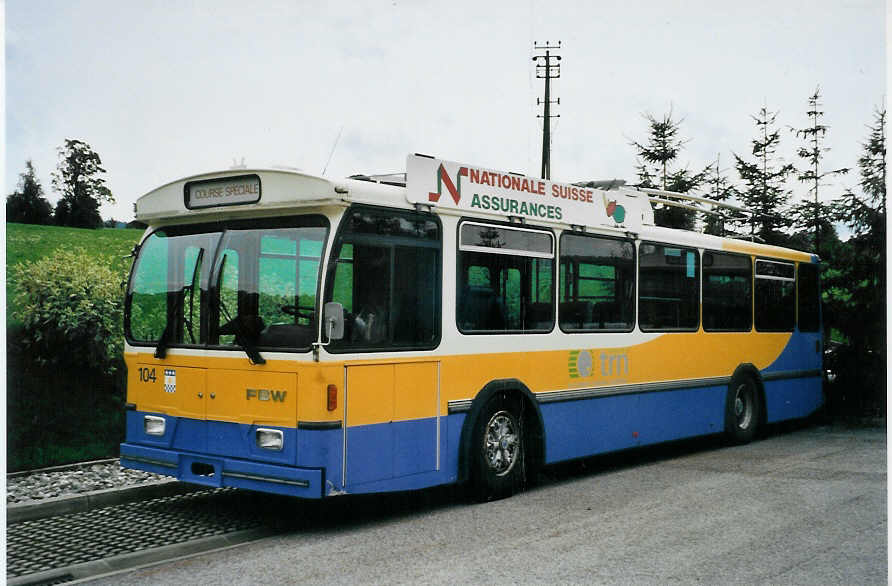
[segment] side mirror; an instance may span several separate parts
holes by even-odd
[[[329,341],[342,339],[344,335],[344,316],[342,304],[337,302],[329,302],[324,305],[323,312],[323,327]]]

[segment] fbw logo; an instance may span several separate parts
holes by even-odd
[[[460,178],[463,176],[468,177],[468,167],[460,167],[456,174],[455,182],[450,178],[442,162],[437,171],[437,192],[429,192],[429,201],[436,203],[440,199],[444,185],[457,206],[461,197],[461,185]]]

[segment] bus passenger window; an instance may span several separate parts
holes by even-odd
[[[368,209],[359,207],[346,214],[334,251],[336,256],[329,270],[326,300],[341,303],[345,312],[345,333],[343,339],[331,341],[331,351],[364,350],[391,350],[435,347],[440,335],[440,226],[430,215]]]
[[[794,265],[790,263],[762,260],[756,260],[755,294],[755,326],[758,331],[793,331],[795,319],[795,290]]]
[[[752,324],[752,260],[746,256],[708,251],[703,254],[703,326],[705,331],[750,331]]]
[[[820,302],[819,269],[818,265],[801,263],[798,266],[798,320],[799,330],[803,332],[818,332],[820,328]]]
[[[553,329],[554,319],[553,278],[553,236],[546,232],[466,222],[461,225],[458,261],[456,316],[459,330],[465,333],[529,332],[547,332]]]
[[[560,265],[560,292],[559,315],[561,329],[568,332],[605,331],[630,331],[634,326],[634,309],[635,255],[634,244],[630,241],[612,238],[565,233],[561,238]]]
[[[639,251],[639,267],[640,289],[639,308],[640,314],[639,323],[642,330],[696,330],[699,322],[699,257],[695,249],[647,243],[641,243]]]

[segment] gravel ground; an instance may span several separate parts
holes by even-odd
[[[115,461],[90,464],[67,470],[38,472],[22,476],[7,476],[6,503],[11,504],[33,502],[55,497],[66,496],[93,491],[147,483],[164,479],[168,477],[145,472],[121,468],[117,460]]]

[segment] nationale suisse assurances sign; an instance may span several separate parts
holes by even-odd
[[[634,216],[627,213],[627,195],[541,179],[417,155],[409,155],[407,162],[407,197],[410,202],[463,209],[473,212],[485,212],[508,216],[521,217],[528,220],[541,220],[593,226],[627,227]]]

